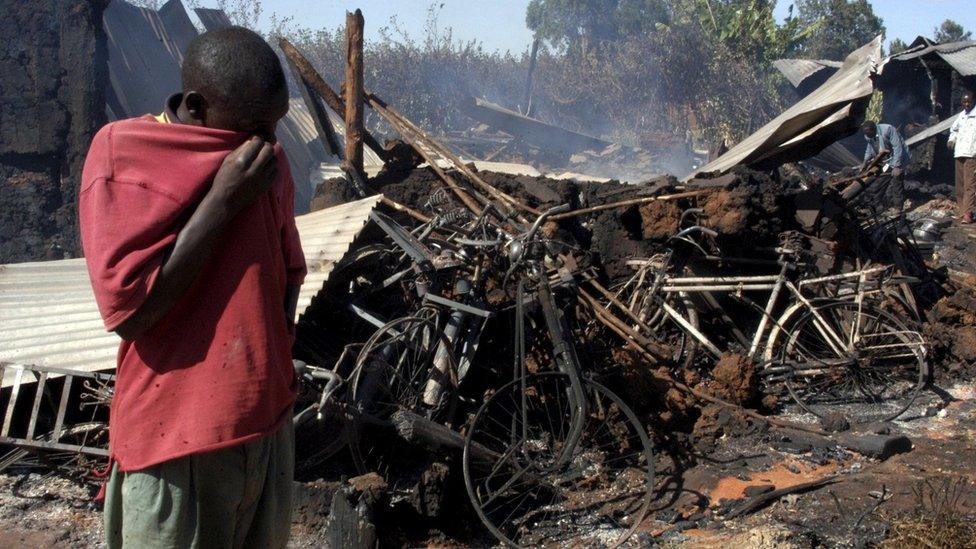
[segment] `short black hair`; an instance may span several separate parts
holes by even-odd
[[[278,56],[265,40],[258,34],[244,27],[230,26],[205,32],[194,39],[187,48],[182,68],[182,82],[184,91],[196,90],[210,101],[219,101],[223,107],[233,111],[237,108],[247,108],[246,105],[270,101],[287,88],[285,76]]]
[[[869,129],[876,129],[878,124],[874,121],[870,120],[867,120],[862,123],[861,128],[862,131]]]

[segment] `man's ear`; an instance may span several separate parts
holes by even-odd
[[[206,100],[203,95],[198,92],[190,90],[184,93],[184,101],[187,111],[193,119],[203,122],[206,120],[207,104]]]

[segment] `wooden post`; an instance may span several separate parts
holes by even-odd
[[[525,116],[530,116],[532,99],[532,88],[533,78],[537,60],[537,56],[540,43],[540,39],[537,35],[533,41],[530,57],[524,93],[523,107]]]
[[[301,76],[301,80],[317,93],[334,112],[343,116],[346,110],[345,103],[342,99],[328,84],[314,68],[308,60],[285,38],[279,38],[279,45],[286,57],[293,70]],[[387,160],[387,153],[380,143],[369,132],[364,129],[364,142],[385,161]]]
[[[361,10],[357,9],[354,13],[346,13],[346,54],[345,87],[345,114],[346,136],[345,159],[346,167],[360,174],[364,174],[363,167],[363,104],[364,98],[363,87],[363,34],[364,20]]]

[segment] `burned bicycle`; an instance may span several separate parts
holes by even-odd
[[[716,236],[710,229],[693,223],[670,238],[670,249],[660,257],[632,263],[638,272],[617,290],[617,302],[625,304],[640,321],[648,337],[679,342],[677,360],[687,366],[701,349],[716,359],[726,352],[739,352],[761,365],[760,372],[768,386],[783,386],[802,409],[819,417],[830,411],[843,413],[853,422],[891,420],[902,414],[914,401],[928,378],[927,348],[923,337],[885,309],[886,287],[890,282],[891,267],[877,266],[837,275],[811,276],[805,271],[802,250],[790,241],[770,250],[773,260],[726,258],[709,251],[703,241]],[[737,263],[775,267],[776,274],[729,276],[695,276],[692,257],[721,260],[726,266]],[[757,318],[751,333],[743,329],[719,300],[736,303]],[[700,317],[705,314],[723,329],[721,341],[712,323],[706,328]],[[766,299],[753,299],[757,293]]]
[[[398,437],[395,421],[404,417],[448,430],[463,429],[467,436],[457,438],[463,457],[465,486],[479,516],[494,536],[510,545],[531,545],[554,539],[600,539],[615,546],[629,537],[647,513],[653,487],[653,454],[647,433],[628,406],[607,388],[589,377],[574,348],[563,310],[575,300],[575,280],[540,229],[550,215],[566,210],[565,206],[542,213],[528,229],[514,234],[485,213],[459,226],[436,218],[412,232],[379,213],[374,219],[388,237],[383,253],[395,267],[376,273],[346,306],[377,329],[362,343],[345,347],[333,369],[304,366],[303,376],[321,388],[320,399],[299,413],[299,422],[328,415],[343,440],[329,446],[331,453],[347,445],[358,468],[391,478],[412,452]],[[498,381],[480,398],[461,397],[471,379],[486,376],[476,356],[486,323],[498,318],[513,319],[515,354],[507,382]],[[402,316],[389,320],[368,308],[372,298],[395,286],[409,289],[409,303],[397,304]],[[488,364],[493,380],[503,368]],[[459,408],[475,413],[467,423]],[[528,356],[527,348],[546,351]]]

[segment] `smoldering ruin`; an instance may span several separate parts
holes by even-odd
[[[296,460],[292,545],[337,547],[490,546],[968,546],[973,538],[972,440],[976,366],[976,232],[958,222],[945,135],[962,91],[973,86],[976,43],[917,41],[904,52],[884,56],[880,36],[834,62],[783,58],[773,64],[795,88],[793,100],[732,142],[703,144],[689,132],[646,132],[635,142],[561,126],[529,107],[457,96],[458,130],[431,129],[395,96],[370,90],[370,55],[363,56],[363,13],[348,14],[342,40],[345,58],[326,61],[293,36],[270,36],[291,81],[290,111],[277,128],[296,183],[296,220],[310,274],[301,290],[293,355],[300,389],[295,406]],[[5,51],[0,116],[0,365],[4,379],[0,402],[0,515],[6,544],[96,546],[103,542],[95,497],[106,470],[117,337],[102,330],[78,243],[76,196],[87,143],[104,122],[157,111],[168,93],[178,90],[181,55],[198,32],[232,24],[220,9],[196,8],[194,23],[180,0],[149,8],[113,1],[61,0],[45,6],[7,6]],[[904,131],[911,154],[903,209],[883,204],[893,177],[885,154],[860,164],[864,141],[854,134],[871,111]],[[531,100],[532,68],[524,85]]]

